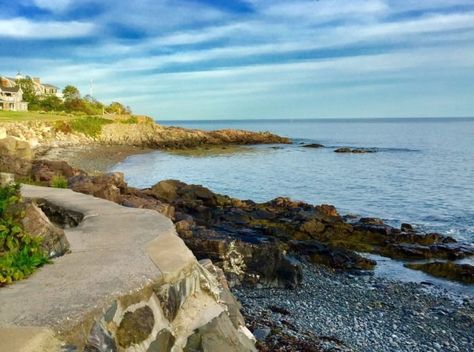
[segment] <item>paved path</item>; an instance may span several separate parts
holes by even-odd
[[[38,327],[46,328],[50,331],[62,331],[78,322],[87,314],[105,308],[112,299],[138,290],[148,284],[163,279],[169,280],[196,262],[195,257],[176,234],[172,221],[155,211],[123,207],[111,202],[67,190],[24,185],[21,190],[24,196],[30,198],[42,198],[61,207],[79,212],[84,215],[84,219],[78,227],[66,229],[66,234],[71,246],[71,253],[54,260],[53,264],[44,266],[29,278],[4,288],[0,288],[0,350],[4,351],[1,345],[5,343],[6,333],[14,344],[13,334],[18,333],[18,328],[30,329],[35,334]]]

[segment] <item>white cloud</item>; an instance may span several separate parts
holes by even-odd
[[[79,37],[87,36],[93,33],[95,27],[92,23],[73,21],[66,22],[54,21],[47,21],[37,22],[24,18],[14,18],[12,19],[0,19],[0,37],[6,37],[24,39],[57,39]]]
[[[46,9],[53,12],[61,12],[67,9],[73,2],[73,0],[33,0],[34,3],[37,7],[41,8]]]

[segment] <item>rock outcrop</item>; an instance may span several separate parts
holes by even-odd
[[[290,143],[289,139],[266,132],[254,132],[228,129],[215,131],[208,131],[194,130],[176,127],[168,127],[153,123],[149,119],[143,120],[137,119],[137,123],[131,124],[126,124],[113,120],[109,123],[102,125],[100,133],[96,136],[90,136],[77,132],[69,126],[70,121],[55,122],[33,121],[2,124],[8,136],[14,137],[18,140],[28,142],[33,148],[42,147],[75,146],[79,145],[96,144],[123,145],[159,148],[190,148],[205,145],[223,145],[236,144],[240,145],[257,144]]]

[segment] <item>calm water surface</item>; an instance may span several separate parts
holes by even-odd
[[[449,234],[459,239],[474,242],[474,119],[351,119],[347,120],[292,120],[159,122],[164,124],[203,129],[235,128],[258,131],[267,130],[293,139],[294,144],[277,148],[273,146],[258,146],[231,153],[225,151],[198,155],[161,152],[132,156],[114,167],[113,171],[124,171],[129,184],[138,187],[148,187],[163,179],[178,179],[188,183],[202,184],[214,191],[243,199],[266,201],[279,196],[285,196],[315,204],[326,203],[336,205],[340,212],[380,217],[391,223],[410,222],[423,228]],[[341,146],[366,147],[378,148],[380,152],[369,154],[335,154],[333,148]],[[320,149],[303,148],[300,143],[318,142],[328,147]]]

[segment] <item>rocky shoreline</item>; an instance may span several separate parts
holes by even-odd
[[[358,351],[362,352],[387,351],[425,352],[430,351],[471,351],[474,347],[474,333],[472,329],[473,320],[474,302],[473,298],[454,296],[448,293],[415,283],[405,283],[364,275],[353,275],[342,272],[335,272],[322,266],[305,264],[303,269],[304,277],[302,285],[295,290],[271,289],[234,288],[233,292],[243,305],[243,313],[248,325],[260,340],[258,344],[261,351]],[[298,349],[292,349],[297,343],[302,347]]]
[[[433,233],[421,233],[408,224],[402,224],[401,228],[391,227],[379,219],[341,216],[333,206],[327,205],[316,206],[283,198],[260,204],[217,194],[201,186],[185,184],[175,180],[163,181],[148,189],[136,189],[127,185],[122,174],[92,174],[59,160],[51,161],[30,158],[25,145],[17,141],[14,151],[23,150],[20,158],[2,153],[2,171],[13,172],[22,179],[49,186],[54,177],[60,176],[67,180],[68,187],[75,191],[106,199],[128,207],[153,209],[172,219],[180,236],[198,259],[210,258],[224,273],[233,291],[242,303],[247,322],[260,341],[260,351],[462,351],[474,348],[474,333],[469,328],[474,322],[472,297],[439,292],[424,293],[419,284],[396,282],[370,275],[377,262],[362,253],[367,252],[417,264],[420,260],[438,263],[450,263],[447,272],[444,264],[427,265],[437,269],[432,274],[468,283],[474,276],[472,265],[458,264],[458,259],[471,257],[474,252],[473,248],[444,235]],[[77,160],[81,164],[101,152],[104,156],[91,169],[104,170],[112,153],[119,154],[116,150],[104,148],[95,149],[88,146]],[[125,146],[121,157],[133,152],[133,148]],[[70,157],[76,149],[69,149]]]

